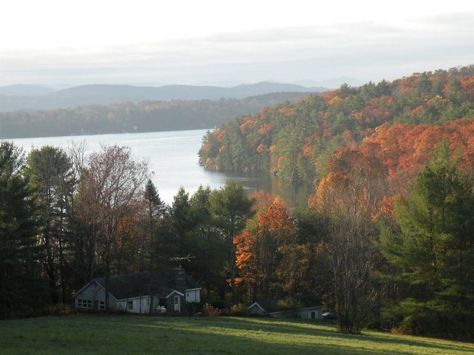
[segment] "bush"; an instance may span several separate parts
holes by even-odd
[[[203,306],[202,310],[202,314],[205,316],[217,316],[221,315],[221,310],[220,310],[217,308],[215,308],[211,305],[207,303]]]
[[[301,303],[300,303],[289,297],[290,298],[281,299],[277,301],[276,306],[277,310],[282,311],[286,310],[295,309],[302,307]]]
[[[185,313],[189,315],[194,315],[203,311],[203,308],[205,304],[201,303],[187,303],[185,307]]]
[[[59,303],[57,304],[49,305],[47,309],[47,314],[50,315],[67,315],[75,313],[74,309],[71,305]]]
[[[248,308],[245,304],[241,303],[234,305],[230,308],[230,310],[225,314],[227,315],[236,316],[240,316],[247,315],[247,312]]]

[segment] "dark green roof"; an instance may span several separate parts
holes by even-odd
[[[129,298],[152,294],[164,297],[169,294],[172,290],[176,290],[182,292],[186,289],[198,287],[196,281],[189,276],[185,274],[183,269],[175,268],[164,269],[159,272],[142,272],[112,275],[109,278],[108,291],[117,299]],[[105,276],[93,279],[105,288]],[[177,281],[181,274],[183,282]]]

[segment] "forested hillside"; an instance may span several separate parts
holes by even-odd
[[[401,332],[473,339],[474,256],[473,229],[474,184],[474,66],[463,68],[417,74],[391,82],[370,83],[359,88],[342,87],[338,90],[305,99],[293,104],[264,109],[258,115],[241,117],[207,134],[200,151],[200,163],[209,169],[249,173],[273,173],[288,183],[315,185],[306,207],[301,211],[291,211],[279,197],[256,195],[259,206],[255,216],[234,240],[240,287],[252,297],[279,299],[280,304],[296,301],[310,303],[303,295],[317,294],[322,303],[329,301],[337,312],[339,328],[356,332],[366,325],[396,329]],[[287,300],[280,295],[292,295]]]
[[[0,113],[0,138],[10,138],[90,134],[159,131],[170,130],[210,128],[223,123],[239,115],[255,113],[265,106],[294,100],[309,95],[309,93],[295,92],[291,93],[275,93],[241,99],[199,100],[145,101],[140,103],[126,102],[108,105],[79,106],[75,108],[44,111],[24,111]]]
[[[337,148],[345,144],[351,146],[360,142],[380,125],[393,123],[420,124],[439,124],[457,119],[474,117],[474,65],[458,69],[442,70],[417,74],[391,82],[383,81],[376,84],[370,83],[355,89],[344,85],[337,90],[308,98],[292,104],[263,109],[260,113],[254,116],[243,116],[226,124],[207,135],[200,152],[200,163],[208,169],[244,173],[265,173],[270,172],[286,180],[311,183],[324,177],[329,170],[328,164]]]

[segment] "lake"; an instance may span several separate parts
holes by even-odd
[[[208,171],[198,165],[198,153],[202,139],[208,130],[183,130],[179,131],[171,131],[93,135],[29,138],[11,139],[15,144],[22,147],[26,152],[44,145],[50,145],[67,149],[74,144],[84,143],[87,154],[98,151],[104,146],[117,145],[130,147],[134,158],[146,160],[152,173],[151,177],[157,187],[160,197],[169,204],[173,201],[173,197],[181,186],[191,193],[195,192],[200,185],[209,186],[214,189],[222,187],[229,178],[238,182],[246,189],[250,191],[261,189],[268,191],[280,196],[292,205],[296,205],[306,201],[307,191],[293,188],[286,183],[273,178],[261,177],[247,177]]]

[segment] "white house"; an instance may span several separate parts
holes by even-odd
[[[132,313],[141,313],[184,312],[186,303],[201,303],[201,290],[192,278],[187,275],[181,267],[164,270],[159,273],[152,273],[146,272],[115,275],[110,276],[108,281],[109,309],[124,311]],[[74,294],[74,305],[76,309],[100,311],[105,310],[105,295],[106,283],[105,278],[101,277],[92,280]]]

